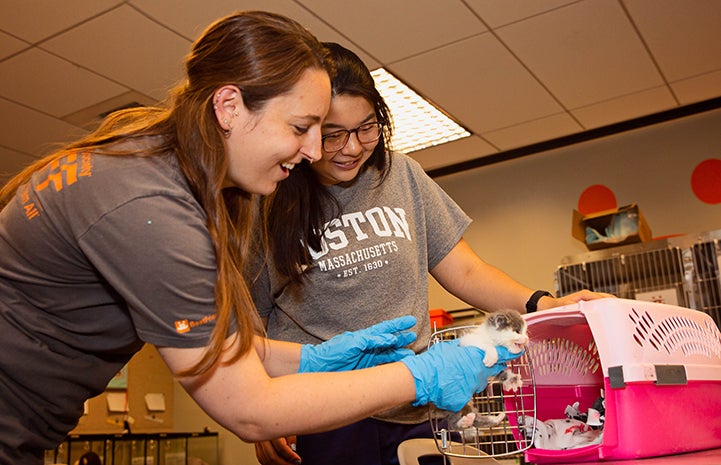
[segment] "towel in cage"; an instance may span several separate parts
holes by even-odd
[[[602,398],[605,411],[599,443],[565,450],[531,447],[524,452],[526,460],[535,464],[558,463],[576,463],[601,460],[639,458],[721,447],[721,333],[712,319],[703,312],[670,305],[623,299],[601,299],[526,315],[530,340],[526,354],[533,362],[536,396],[536,419],[538,423],[561,418],[569,406],[576,405],[580,411],[588,410]],[[529,419],[519,417],[521,424]],[[523,432],[519,427],[514,434]]]
[[[504,391],[500,382],[491,380],[485,390],[474,395],[471,401],[473,407],[477,414],[492,420],[492,426],[453,427],[446,424],[447,415],[431,406],[429,410],[429,417],[437,448],[444,456],[461,458],[506,457],[520,454],[533,444],[533,425],[518,424],[517,418],[535,418],[535,387],[533,379],[533,370],[528,359],[522,357],[508,363],[508,366],[522,377],[522,386],[515,391]],[[450,327],[436,331],[431,335],[429,346],[442,340],[455,339],[475,326],[466,326]]]

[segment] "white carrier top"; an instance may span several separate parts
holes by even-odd
[[[531,340],[528,351],[533,354],[534,364],[537,375],[543,378],[546,370],[555,379],[548,384],[562,384],[569,382],[592,384],[598,375],[599,361],[605,377],[610,377],[611,387],[620,387],[629,382],[653,382],[657,384],[683,384],[696,380],[721,380],[721,332],[709,314],[687,308],[635,300],[608,298],[580,303],[525,315]]]

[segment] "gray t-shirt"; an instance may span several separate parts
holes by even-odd
[[[216,271],[215,252],[206,227],[204,212],[193,196],[173,156],[101,156],[80,152],[71,154],[39,172],[0,213],[0,376],[0,463],[5,455],[26,460],[43,449],[54,447],[76,424],[86,399],[102,392],[110,379],[147,342],[161,346],[204,347],[213,328],[215,316],[214,286]]]
[[[327,228],[321,251],[312,251],[314,262],[305,273],[306,279],[302,287],[289,286],[274,273],[271,264],[252,288],[260,315],[268,318],[268,334],[270,338],[303,343],[319,343],[345,331],[358,330],[388,319],[410,314],[418,319],[415,329],[419,337],[413,347],[417,351],[427,347],[430,330],[428,302],[428,271],[440,262],[460,240],[471,221],[460,208],[423,170],[417,162],[405,155],[395,153],[393,158],[391,171],[383,183],[378,187],[378,172],[372,169],[367,170],[358,177],[352,187],[332,186],[331,191],[341,204],[342,215],[332,220]]]

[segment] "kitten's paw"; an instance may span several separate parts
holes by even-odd
[[[489,352],[486,353],[484,357],[483,362],[485,366],[490,368],[498,362],[498,355],[494,354],[489,351]]]
[[[495,415],[485,414],[478,414],[473,424],[476,428],[487,428],[494,427],[500,424],[506,417],[505,412],[501,412]]]

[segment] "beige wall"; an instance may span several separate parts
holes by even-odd
[[[721,158],[721,110],[566,148],[436,179],[474,220],[465,237],[482,257],[530,287],[554,290],[553,273],[562,257],[586,252],[585,247],[570,236],[571,214],[582,191],[591,184],[603,184],[614,190],[619,205],[635,202],[640,206],[655,236],[721,229],[721,205],[707,205],[697,200],[691,191],[689,179],[694,167],[706,158]],[[222,465],[257,464],[252,447],[220,429],[199,410],[188,396],[176,384],[175,425],[178,431],[202,430],[205,425],[221,432],[221,449]],[[434,284],[430,290],[430,306],[451,309],[468,307]]]

